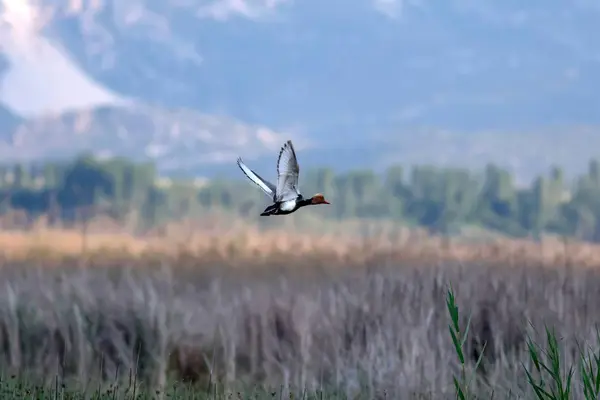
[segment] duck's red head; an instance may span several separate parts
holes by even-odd
[[[326,201],[323,195],[319,193],[320,194],[316,194],[311,198],[312,202],[313,205],[318,204],[331,204],[327,201]]]

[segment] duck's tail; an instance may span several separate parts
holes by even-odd
[[[274,215],[277,213],[278,209],[278,205],[277,204],[273,204],[269,206],[259,215],[263,216],[267,216]]]

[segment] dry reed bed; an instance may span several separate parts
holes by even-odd
[[[117,264],[114,268],[80,269],[76,264],[54,269],[16,263],[0,268],[0,346],[0,366],[4,371],[25,373],[50,380],[57,375],[83,382],[100,375],[107,379],[136,369],[143,380],[159,387],[171,376],[206,383],[211,365],[216,376],[225,381],[260,382],[298,386],[340,385],[352,393],[361,385],[400,396],[415,391],[432,391],[437,399],[452,395],[450,376],[457,366],[449,336],[445,302],[445,285],[452,282],[464,318],[467,312],[474,313],[468,355],[475,357],[482,341],[489,343],[482,376],[502,396],[507,389],[518,392],[525,385],[519,362],[529,363],[522,347],[528,319],[541,329],[544,322],[557,327],[567,362],[574,360],[575,338],[585,341],[595,339],[594,324],[599,321],[600,275],[596,269],[524,267],[502,268],[488,266],[426,263],[398,263],[389,259],[329,273],[312,259],[288,261],[286,268],[263,275],[218,264],[211,268],[178,269],[164,263],[156,268],[141,268],[134,264]],[[297,274],[313,268],[314,274]]]
[[[16,260],[30,259],[57,260],[67,257],[105,259],[103,258],[130,259],[164,258],[174,262],[183,256],[197,258],[208,263],[216,262],[237,265],[261,265],[275,259],[277,263],[311,258],[326,260],[328,265],[362,264],[376,260],[399,262],[438,262],[447,261],[468,263],[481,261],[506,265],[540,264],[554,266],[596,267],[600,265],[600,245],[573,242],[550,238],[537,242],[522,240],[500,239],[482,243],[473,243],[412,233],[403,235],[393,240],[382,236],[374,236],[368,239],[358,239],[352,235],[338,235],[295,234],[274,230],[264,231],[243,227],[235,229],[211,231],[169,231],[159,235],[140,237],[118,231],[82,234],[81,230],[53,229],[39,229],[27,231],[0,231],[0,258]]]

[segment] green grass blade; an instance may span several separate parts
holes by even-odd
[[[539,356],[536,348],[532,340],[529,337],[527,344],[529,355],[534,364],[535,367],[539,374],[540,371],[541,372]]]
[[[541,400],[549,399],[554,400],[554,398],[551,394],[544,390],[542,386],[535,383],[530,373],[524,365],[523,364],[528,381],[534,392],[537,398]]]
[[[463,337],[461,341],[461,348],[464,348],[468,335],[469,329],[470,331],[471,320],[471,316],[469,316]]]
[[[458,381],[454,376],[453,378],[456,394],[456,398],[460,400],[465,400],[466,398],[466,397]]]
[[[450,330],[451,337],[461,364],[465,365],[464,364],[465,362],[464,358],[464,355],[458,339],[451,327],[450,326],[449,332]]]

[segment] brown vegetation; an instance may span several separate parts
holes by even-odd
[[[539,242],[499,237],[478,241],[453,238],[433,237],[417,229],[399,228],[392,234],[383,230],[373,229],[372,235],[358,235],[355,229],[339,228],[333,232],[318,233],[306,230],[260,229],[246,225],[222,225],[214,224],[209,228],[176,222],[143,235],[133,235],[121,226],[111,221],[99,220],[85,227],[64,228],[48,227],[39,221],[23,228],[0,231],[0,256],[6,259],[19,260],[31,258],[48,260],[57,260],[65,257],[102,260],[107,258],[132,259],[156,258],[171,259],[183,256],[197,258],[201,260],[226,262],[234,260],[235,264],[262,265],[267,260],[276,260],[280,258],[287,260],[312,258],[330,266],[354,264],[360,265],[375,259],[402,262],[475,262],[498,263],[505,265],[532,265],[593,267],[600,266],[600,245],[580,242],[548,236]]]
[[[573,267],[600,265],[600,253],[598,247],[549,239],[541,243],[502,240],[478,245],[408,233],[401,237],[360,240],[350,235],[294,235],[243,227],[191,233],[174,225],[144,237],[94,228],[82,231],[38,227],[27,232],[7,231],[0,234],[0,246],[4,255],[0,276],[4,290],[0,292],[0,370],[27,372],[50,381],[55,375],[77,378],[82,383],[99,374],[107,379],[136,369],[141,379],[160,387],[169,377],[206,384],[209,379],[251,383],[285,384],[314,387],[324,384],[340,386],[351,392],[362,384],[397,394],[412,392],[452,393],[450,377],[456,371],[455,356],[448,334],[448,319],[445,308],[445,289],[450,282],[455,289],[463,317],[474,315],[468,354],[475,359],[484,342],[488,343],[481,376],[498,391],[518,391],[526,386],[518,363],[529,363],[523,348],[525,333],[532,333],[528,320],[542,331],[544,323],[557,327],[567,362],[575,357],[575,338],[584,341],[595,338],[594,325],[600,318],[598,303],[599,270]],[[83,259],[88,264],[115,268],[79,268]]]

